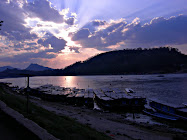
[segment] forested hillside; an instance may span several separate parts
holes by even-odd
[[[165,47],[161,47],[163,48],[143,49],[140,48],[136,49],[130,49],[114,51],[103,53],[88,59],[88,60],[81,62],[77,62],[74,64],[65,68],[63,72],[66,75],[83,75],[104,74],[135,74],[156,73],[169,73],[179,71],[185,68],[187,64],[187,56],[183,54],[180,53],[177,49],[173,48]]]

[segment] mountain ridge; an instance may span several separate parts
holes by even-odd
[[[54,70],[51,68],[42,66],[42,65],[32,63],[25,69],[23,70],[37,71],[41,71],[50,70]]]
[[[4,71],[8,69],[16,69],[10,66],[2,66],[4,67],[0,67],[0,72]]]

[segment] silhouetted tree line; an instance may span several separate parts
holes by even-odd
[[[105,74],[135,74],[156,73],[167,73],[176,72],[182,70],[187,64],[187,56],[178,51],[178,49],[169,47],[162,47],[158,48],[148,48],[142,49],[144,48],[128,49],[112,51],[100,54],[97,55],[86,60],[82,62],[81,61],[77,62],[74,64],[67,67],[62,71],[66,75],[84,75]]]

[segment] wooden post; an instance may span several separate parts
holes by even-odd
[[[33,75],[27,74],[19,74],[26,77],[27,77],[27,85],[25,89],[26,99],[27,100],[26,103],[26,111],[28,115],[29,111],[29,94],[30,90],[29,83],[30,85],[29,81],[30,82],[29,78],[31,78],[29,77]]]
[[[133,119],[135,119],[135,115],[133,110]]]
[[[26,92],[27,96],[27,114],[29,114],[29,87],[30,89],[29,84],[29,74],[27,77],[27,94]]]
[[[27,88],[29,88],[29,76],[27,76]]]

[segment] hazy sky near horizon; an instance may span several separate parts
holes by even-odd
[[[114,50],[119,50],[129,48],[136,48],[140,47],[145,48],[150,48],[164,46],[169,46],[177,48],[183,53],[187,54],[187,0],[0,0],[0,20],[4,21],[0,31],[0,67],[8,65],[19,68],[26,68],[31,63],[38,63],[38,64],[54,68],[63,68],[77,61],[82,61],[99,53]]]

